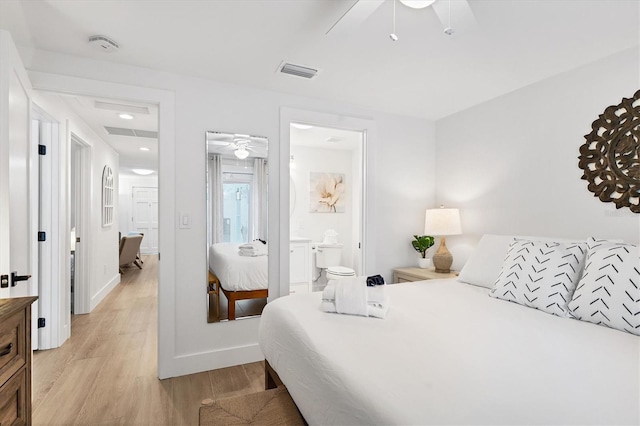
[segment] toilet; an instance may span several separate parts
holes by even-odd
[[[315,252],[316,254],[316,267],[326,270],[326,276],[327,282],[330,280],[342,279],[342,278],[355,276],[355,271],[349,267],[340,266],[343,244],[334,242],[328,243],[325,242],[321,243],[317,243]]]

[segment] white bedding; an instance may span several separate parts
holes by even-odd
[[[229,243],[218,243],[210,246],[209,253],[209,268],[219,279],[223,288],[229,291],[246,291],[268,289],[268,256],[260,256],[252,257],[238,255],[239,244]]]
[[[282,379],[306,420],[312,424],[640,424],[640,337],[586,322],[554,316],[534,309],[487,297],[488,290],[451,280],[433,280],[387,287],[391,307],[385,320],[325,313],[320,310],[320,293],[293,295],[277,299],[265,307],[260,324],[260,345],[267,360]]]

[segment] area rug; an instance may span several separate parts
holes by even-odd
[[[205,405],[200,408],[199,417],[199,426],[226,425],[302,425],[306,424],[286,389],[282,387],[251,394],[215,400],[211,405]]]

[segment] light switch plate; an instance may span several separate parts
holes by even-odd
[[[191,227],[191,216],[189,212],[180,212],[179,215],[179,228],[182,229],[190,229]]]

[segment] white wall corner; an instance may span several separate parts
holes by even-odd
[[[119,284],[122,278],[119,273],[106,283],[106,285],[101,288],[90,300],[90,313],[115,287],[115,286]]]

